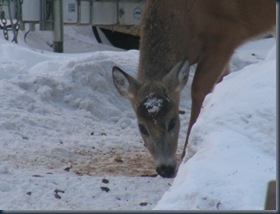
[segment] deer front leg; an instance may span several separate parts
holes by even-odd
[[[185,143],[182,155],[181,160],[182,161],[185,155],[185,151],[187,146],[190,133],[193,125],[196,121],[199,115],[202,104],[206,95],[212,91],[215,85],[224,75],[228,73],[228,63],[230,58],[232,54],[232,50],[227,51],[219,52],[206,57],[199,63],[193,79],[191,95],[192,95],[192,104],[190,120]]]

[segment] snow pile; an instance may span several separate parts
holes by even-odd
[[[119,54],[123,57],[129,56],[137,62],[138,52],[132,51],[121,54],[117,52],[105,53],[107,52],[90,54],[85,57],[78,58],[74,56],[58,57],[54,55],[46,56],[27,49],[17,47],[14,45],[8,44],[2,46],[1,55],[1,79],[11,80],[12,84],[19,86],[22,90],[28,92],[29,99],[34,101],[34,104],[41,101],[47,104],[55,104],[66,105],[75,109],[83,109],[90,112],[97,118],[101,120],[114,120],[120,116],[124,110],[130,110],[129,106],[124,105],[123,99],[120,99],[111,80],[111,70],[114,63],[114,58],[119,58]],[[16,106],[24,104],[16,98],[12,96]],[[122,66],[129,66],[128,62],[123,62]],[[31,65],[33,61],[38,62],[33,66]],[[8,90],[6,86],[2,90]],[[32,101],[27,105],[33,105]],[[136,66],[129,65],[135,69]],[[13,55],[8,52],[15,53]]]
[[[116,65],[122,67],[134,77],[136,73],[138,58],[138,51],[117,52],[107,51],[77,54],[56,54],[44,51],[34,50],[0,40],[0,142],[1,146],[0,155],[0,209],[41,209],[76,209],[80,210],[93,209],[151,209],[170,186],[171,181],[160,177],[154,177],[155,171],[150,155],[142,143],[139,133],[134,113],[127,101],[119,95],[112,81],[112,67]],[[106,178],[108,183],[101,182]]]
[[[193,127],[184,161],[180,166],[178,173],[171,188],[159,202],[155,209],[196,210],[260,210],[264,209],[266,190],[268,182],[276,179],[276,45],[264,61],[250,65],[239,71],[229,75],[215,88],[214,92],[206,97],[201,113],[196,123]]]

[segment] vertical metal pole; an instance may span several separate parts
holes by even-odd
[[[63,38],[64,34],[63,27],[63,4],[62,0],[53,0],[54,4],[53,8],[54,12],[53,15],[54,15],[53,19],[54,17],[53,39],[53,48],[54,52],[57,52],[62,53],[63,51]]]
[[[45,20],[46,14],[45,15],[46,11],[45,7],[46,9],[46,4],[45,0],[40,0],[40,17],[39,21],[40,31],[43,30],[45,30]]]

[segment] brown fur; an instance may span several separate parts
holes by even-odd
[[[221,80],[222,76],[229,72],[228,65],[231,56],[236,47],[250,39],[270,32],[275,29],[276,17],[276,4],[274,0],[147,0],[142,20],[139,69],[137,79],[135,79],[117,67],[113,67],[113,77],[114,83],[120,94],[129,99],[138,121],[140,131],[145,144],[153,157],[157,171],[162,177],[173,177],[176,166],[176,154],[180,124],[179,117],[179,95],[188,78],[189,65],[197,63],[197,67],[192,85],[192,106],[190,119],[183,156],[186,148],[191,128],[199,114],[202,103],[205,97],[213,88],[217,81]],[[158,112],[149,113],[149,107],[142,104],[150,97],[156,97],[167,101]]]
[[[148,0],[146,3],[142,21],[142,27],[140,49],[140,61],[138,75],[138,80],[143,82],[161,78],[168,73],[175,64],[187,56],[191,64],[199,63],[197,68],[192,87],[192,97],[193,103],[191,117],[187,136],[187,140],[191,129],[198,116],[204,98],[213,88],[215,84],[224,74],[229,72],[228,67],[228,63],[233,52],[237,47],[248,40],[271,32],[275,26],[276,22],[276,2],[272,0],[178,0]]]

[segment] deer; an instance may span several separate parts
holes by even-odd
[[[233,0],[229,1],[221,0],[147,0],[141,19],[140,46],[140,52],[137,78],[133,77],[116,65],[112,69],[113,82],[120,95],[128,99],[136,115],[140,132],[145,145],[153,158],[156,171],[159,175],[165,178],[175,178],[178,169],[176,155],[180,125],[179,112],[180,93],[188,81],[190,66],[197,64],[191,87],[191,112],[183,151],[181,157],[181,162],[184,158],[192,127],[198,118],[205,96],[213,91],[215,86],[223,77],[229,73],[229,63],[235,49],[247,41],[275,32],[276,20],[276,2],[272,0]]]

